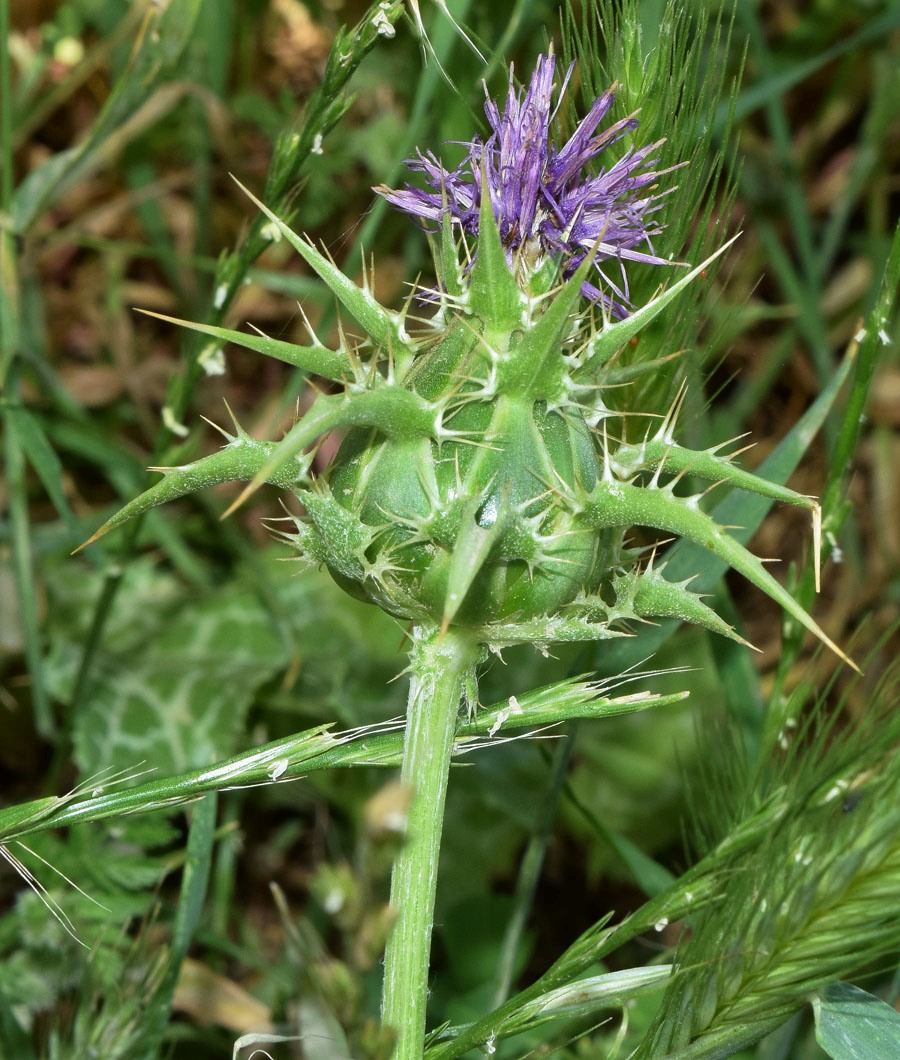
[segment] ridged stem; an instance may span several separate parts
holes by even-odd
[[[440,845],[451,754],[462,694],[467,682],[473,678],[479,651],[477,643],[461,632],[419,628],[415,631],[401,780],[414,788],[405,844],[394,865],[391,886],[391,904],[396,912],[396,921],[386,948],[382,1020],[397,1032],[397,1040],[392,1060],[422,1060],[425,1029],[429,963]]]

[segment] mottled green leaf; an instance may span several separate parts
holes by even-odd
[[[835,983],[813,1000],[816,1023],[816,1040],[832,1060],[886,1060],[900,1056],[900,1014],[885,1002],[861,989],[846,983]]]
[[[87,775],[111,766],[119,768],[145,763],[163,772],[174,772],[210,762],[232,751],[255,689],[284,663],[285,651],[263,606],[251,589],[238,583],[199,598],[189,598],[180,583],[148,561],[132,564],[116,604],[107,639],[97,653],[95,672],[78,714],[73,720],[76,760]],[[78,670],[85,600],[97,591],[96,576],[73,561],[58,573],[52,588],[51,650],[48,667],[51,689],[62,701],[68,700]]]
[[[143,647],[122,655],[98,658],[93,686],[75,721],[74,739],[76,759],[83,772],[93,772],[116,764],[146,762],[166,774],[205,764],[232,752],[243,728],[244,719],[256,689],[284,663],[284,649],[259,600],[244,588],[231,587],[197,603],[184,602],[162,631]]]
[[[246,745],[243,723],[259,688],[277,673],[291,669],[296,675],[288,693],[275,686],[266,693],[274,709],[295,714],[297,730],[314,721],[355,725],[400,713],[403,693],[390,679],[403,669],[402,639],[394,622],[371,607],[349,598],[329,579],[296,563],[285,563],[283,550],[274,548],[261,555],[251,571],[240,571],[225,587],[199,595],[149,558],[131,563],[97,656],[94,676],[73,724],[77,761],[86,776],[105,768],[154,767],[156,777],[210,765]],[[87,603],[96,597],[99,575],[77,561],[65,560],[49,579],[50,602],[48,676],[52,695],[67,703],[74,687],[90,613]],[[258,591],[261,579],[268,582],[267,595]],[[280,612],[277,623],[270,611],[274,605]]]

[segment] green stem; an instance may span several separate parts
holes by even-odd
[[[440,844],[451,755],[462,693],[473,677],[480,646],[463,632],[416,629],[410,669],[412,674],[407,716],[401,779],[415,788],[409,816],[406,842],[394,866],[391,887],[391,903],[397,918],[386,949],[383,1012],[383,1021],[397,1031],[397,1041],[392,1060],[420,1060],[423,1054],[429,962]]]

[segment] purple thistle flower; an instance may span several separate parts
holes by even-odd
[[[509,87],[503,113],[489,96],[484,108],[492,133],[484,143],[477,137],[463,145],[469,149],[460,166],[449,172],[430,151],[406,162],[409,170],[423,173],[430,191],[407,184],[402,191],[380,186],[375,190],[400,210],[438,226],[446,213],[464,233],[477,237],[483,179],[487,182],[491,203],[510,262],[527,279],[548,255],[558,259],[564,277],[569,278],[589,255],[596,266],[598,283],[585,282],[581,291],[615,317],[628,316],[630,303],[625,261],[657,265],[670,264],[653,252],[651,238],[663,230],[661,225],[649,219],[668,191],[652,194],[655,179],[679,166],[654,171],[657,157],[651,157],[663,141],[627,151],[616,163],[591,175],[588,167],[608,148],[639,126],[633,115],[599,129],[615,98],[616,84],[596,100],[567,143],[558,148],[550,139],[550,125],[556,111],[552,104],[555,56],[540,55],[528,89],[516,93],[511,66]],[[619,279],[613,281],[604,265],[613,260],[618,266]],[[573,69],[570,65],[560,92],[562,98]]]

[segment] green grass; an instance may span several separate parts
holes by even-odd
[[[391,924],[386,903],[405,795],[389,782],[401,754],[403,631],[373,608],[344,597],[323,571],[298,567],[262,525],[285,514],[265,488],[223,521],[238,492],[230,485],[178,499],[71,556],[111,515],[160,478],[147,467],[186,465],[221,444],[202,416],[230,428],[229,410],[253,437],[281,437],[312,397],[305,371],[227,343],[211,329],[258,329],[285,343],[335,342],[350,322],[236,183],[240,182],[356,279],[371,256],[378,299],[398,307],[431,267],[426,238],[369,190],[405,180],[404,158],[482,129],[484,63],[434,2],[419,1],[429,43],[417,39],[411,4],[388,3],[378,34],[363,3],[300,5],[181,0],[158,6],[72,1],[39,9],[0,0],[0,325],[4,480],[0,497],[0,837],[11,859],[0,871],[0,1057],[227,1057],[240,1037],[273,1055],[388,1060],[392,1043],[379,1022],[380,963]],[[695,265],[740,230],[740,239],[704,276],[702,297],[654,321],[637,340],[680,355],[647,374],[627,347],[614,403],[666,411],[678,381],[687,381],[682,440],[700,449],[748,432],[758,447],[742,459],[761,476],[822,499],[824,570],[816,596],[807,515],[747,494],[713,494],[708,508],[757,554],[783,558],[773,572],[866,672],[854,680],[756,592],[684,542],[667,549],[669,579],[702,572],[695,584],[761,653],[667,620],[629,640],[562,646],[552,659],[515,647],[483,677],[480,701],[495,705],[456,735],[468,752],[451,771],[440,870],[428,1027],[453,1029],[428,1043],[430,1060],[467,1056],[497,1036],[497,1056],[655,1056],[836,1057],[833,1020],[870,1050],[871,1004],[827,984],[848,977],[893,1005],[897,995],[896,841],[892,834],[900,569],[898,246],[900,15],[891,3],[759,5],[737,0],[733,13],[679,15],[657,0],[605,6],[602,29],[547,2],[449,3],[486,59],[491,90],[503,92],[509,60],[523,79],[548,41],[579,58],[579,114],[612,79],[623,83],[620,116],[640,106],[642,136],[666,137],[665,160],[684,160],[659,248]],[[807,842],[842,898],[824,909],[800,869],[776,873]],[[530,699],[535,686],[684,666],[592,696],[580,684]],[[560,715],[579,719],[508,744],[510,694],[539,728]],[[757,881],[788,910],[776,924],[758,913]],[[789,955],[796,977],[757,958],[767,944]],[[663,698],[649,711],[615,699],[646,689]],[[649,299],[659,277],[635,277],[635,295]],[[827,820],[821,799],[839,781],[844,787]],[[171,326],[164,317],[200,321],[207,334]],[[807,994],[818,989],[819,1045]],[[30,890],[13,864],[17,860],[39,880]]]

